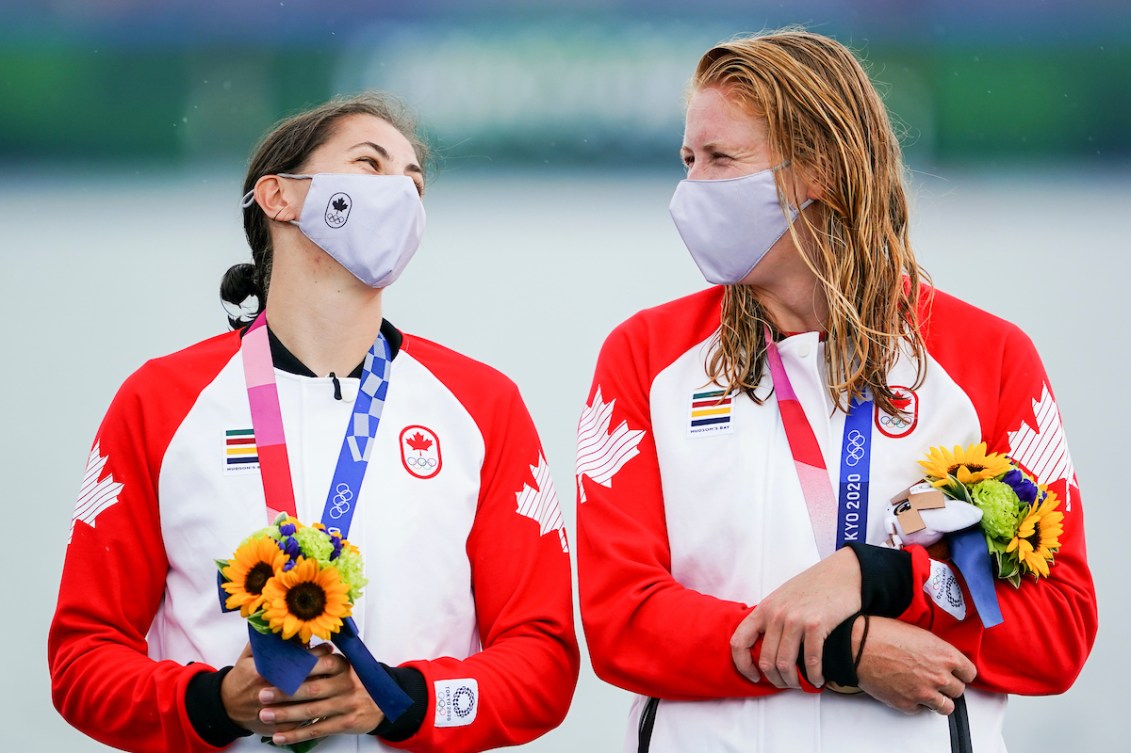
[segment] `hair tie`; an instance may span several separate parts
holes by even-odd
[[[229,319],[235,321],[245,324],[251,323],[259,313],[260,309],[259,297],[254,294],[249,294],[240,304],[236,304],[223,299],[221,300],[222,306]]]

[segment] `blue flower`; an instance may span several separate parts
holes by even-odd
[[[296,530],[296,526],[292,523],[288,522],[279,526],[279,532],[285,536],[290,536],[294,534]]]
[[[281,548],[292,560],[298,557],[301,553],[301,549],[297,540],[292,537],[288,537],[281,542]]]
[[[1023,503],[1030,504],[1036,499],[1038,492],[1038,487],[1030,480],[1018,469],[1012,469],[1003,476],[1001,481],[1010,486],[1018,497]]]

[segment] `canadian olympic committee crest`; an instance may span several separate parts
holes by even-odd
[[[421,479],[427,479],[435,477],[440,471],[442,467],[442,457],[439,438],[433,430],[421,425],[408,425],[400,432],[400,448],[403,467],[412,475]]]
[[[875,411],[875,426],[885,436],[892,438],[902,438],[912,433],[917,425],[919,410],[919,395],[908,387],[892,385],[890,387],[894,394],[893,405],[899,412],[892,416],[877,407]]]

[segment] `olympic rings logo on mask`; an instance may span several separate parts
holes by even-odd
[[[850,467],[854,467],[859,464],[864,457],[865,452],[864,447],[866,440],[865,436],[858,430],[854,429],[848,434],[845,450],[845,464]]]
[[[409,457],[404,460],[410,466],[424,470],[434,468],[437,466],[437,461],[435,458],[413,457]]]
[[[355,495],[347,484],[343,482],[337,485],[335,489],[335,494],[332,500],[333,503],[329,512],[330,517],[336,519],[340,518],[351,509],[351,502]]]

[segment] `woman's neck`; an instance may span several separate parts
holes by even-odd
[[[754,292],[763,309],[779,332],[795,333],[825,330],[828,314],[828,307],[824,296],[817,285],[817,281],[814,277],[795,285],[776,285],[769,287],[753,286]]]
[[[267,317],[271,330],[287,349],[316,375],[325,376],[332,372],[338,375],[348,375],[362,362],[377,336],[382,319],[382,290],[367,287],[318,248],[301,243],[287,248],[277,247],[274,254],[267,308]]]
[[[817,257],[815,243],[805,223],[799,223],[798,232],[801,242],[801,249],[796,246],[792,235],[787,233],[780,238],[744,281],[751,289],[765,313],[778,331],[795,333],[826,330],[828,318],[828,303],[818,278],[804,256],[814,261]],[[821,211],[818,205],[811,205],[806,211],[817,225],[824,221],[816,214]]]

